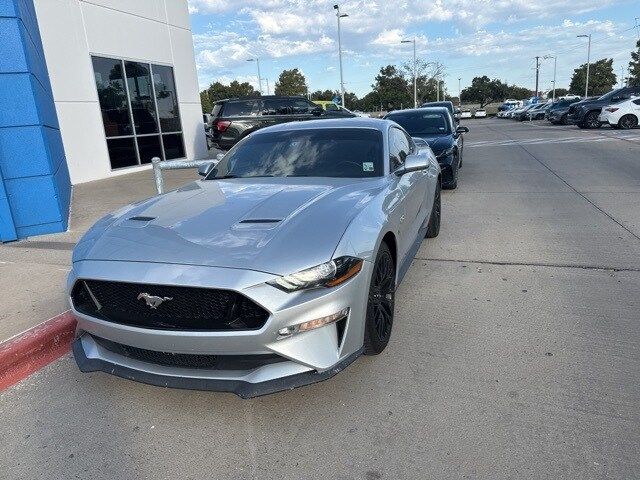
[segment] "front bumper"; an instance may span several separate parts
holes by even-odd
[[[362,348],[341,360],[332,369],[321,372],[297,367],[298,373],[291,373],[294,369],[282,369],[281,364],[274,364],[274,373],[269,380],[255,380],[265,374],[248,371],[237,372],[235,377],[215,377],[198,369],[179,369],[137,361],[122,362],[122,357],[100,346],[91,335],[85,333],[73,342],[73,355],[81,372],[91,372],[100,371],[138,382],[162,387],[234,393],[242,398],[252,398],[319,382],[329,379],[344,369],[361,355]]]
[[[127,378],[157,385],[236,392],[241,396],[253,396],[323,380],[337,373],[360,354],[364,335],[364,322],[371,264],[365,261],[359,274],[338,287],[286,293],[263,283],[274,278],[272,274],[224,268],[127,262],[82,261],[75,263],[68,281],[68,293],[78,279],[108,280],[146,284],[162,284],[236,290],[267,310],[271,315],[260,330],[214,331],[184,331],[149,329],[102,320],[80,313],[72,307],[72,311],[78,321],[74,354],[81,371],[100,370]],[[192,355],[241,355],[245,356],[275,354],[282,357],[284,361],[247,370],[194,369],[156,364],[125,356],[103,347],[95,338],[150,351]],[[279,329],[332,314],[349,307],[349,314],[341,326],[336,323],[278,340]]]
[[[457,166],[455,164],[456,158],[453,154],[442,157],[437,157],[438,162],[441,170],[441,178],[442,186],[446,187],[451,185],[455,181],[454,170]]]

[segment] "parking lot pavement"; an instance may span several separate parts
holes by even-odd
[[[61,478],[121,479],[148,478],[284,479],[515,478],[637,478],[640,467],[640,269],[640,144],[625,140],[559,143],[554,141],[571,136],[612,134],[539,126],[489,119],[470,122],[459,189],[443,193],[443,223],[439,238],[424,242],[398,293],[394,331],[389,347],[380,357],[363,357],[337,376],[317,385],[245,401],[228,394],[159,389],[99,373],[80,374],[69,356],[58,361],[0,395],[1,427],[0,471],[10,479]],[[550,143],[522,143],[546,135]]]

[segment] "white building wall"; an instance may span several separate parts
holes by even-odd
[[[114,57],[150,63],[173,65],[182,125],[186,157],[190,159],[203,158],[207,155],[187,0],[34,0],[35,6],[72,183],[75,184],[149,168],[149,165],[111,170],[91,59],[92,55]]]

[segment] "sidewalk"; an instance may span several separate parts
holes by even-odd
[[[69,231],[63,233],[36,237],[29,239],[0,245],[0,343],[69,309],[64,292],[67,274],[70,268],[72,250],[75,244],[84,233],[96,220],[126,204],[147,198],[156,194],[152,170],[76,185],[73,190]],[[167,191],[198,178],[196,169],[163,171]]]

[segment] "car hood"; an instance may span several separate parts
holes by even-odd
[[[248,269],[276,274],[287,274],[328,261],[331,257],[349,223],[368,202],[385,187],[385,178],[366,179],[265,178],[199,181],[191,183],[177,190],[131,205],[103,218],[86,233],[74,250],[73,261],[98,260],[168,263]]]
[[[412,137],[420,138],[427,142],[436,156],[443,151],[452,147],[454,143],[453,136],[451,135],[425,135],[419,134],[417,135],[412,135]]]

